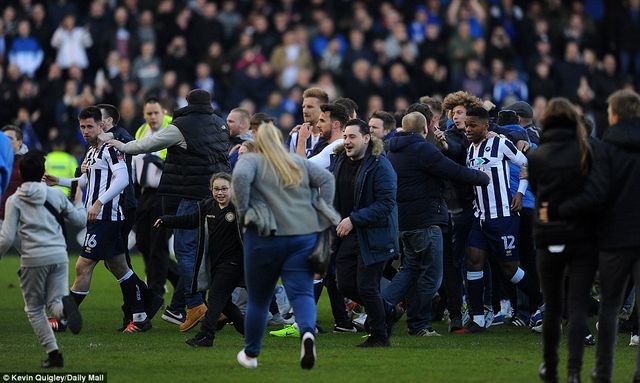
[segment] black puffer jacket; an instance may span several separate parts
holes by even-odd
[[[529,152],[528,157],[529,180],[531,188],[535,194],[536,208],[540,208],[540,203],[546,202],[553,206],[562,203],[583,191],[587,178],[580,171],[580,156],[575,127],[563,125],[545,129],[541,135],[540,144],[537,150]],[[544,224],[535,219],[534,234],[537,246],[543,246],[581,242],[595,242],[595,224],[594,215],[585,210],[570,218],[559,220],[556,216],[551,222]],[[594,139],[591,143],[593,156],[602,156],[603,144]]]
[[[598,247],[603,250],[610,250],[636,247],[640,247],[640,205],[637,200],[640,193],[640,118],[621,122],[607,129],[603,136],[603,151],[596,150],[592,170],[582,192],[559,204],[549,204],[549,212],[550,218],[578,217],[586,211],[597,209],[597,231]],[[574,183],[574,179],[566,179],[565,183]]]
[[[188,147],[184,149],[177,145],[168,148],[165,164],[158,191],[159,195],[172,196],[194,200],[199,200],[210,196],[209,181],[212,174],[219,172],[230,172],[228,153],[230,145],[229,133],[222,119],[215,114],[211,106],[198,104],[187,106],[176,111],[172,123],[180,130]]]

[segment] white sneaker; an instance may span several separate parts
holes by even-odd
[[[462,309],[462,325],[465,326],[469,323],[470,319],[470,316],[468,311],[466,307]]]
[[[300,360],[301,368],[306,369],[312,369],[314,365],[315,361],[317,357],[315,343],[315,338],[313,334],[307,331],[302,337],[301,344],[301,353]]]
[[[636,347],[640,345],[640,336],[636,335],[632,335],[630,339],[630,341],[629,346]]]
[[[248,369],[252,369],[257,368],[258,365],[257,358],[252,358],[247,356],[243,348],[237,355],[237,360],[240,365]]]
[[[364,324],[366,320],[367,316],[366,312],[361,314],[357,314],[359,315],[353,319],[352,322],[359,330],[364,331]]]
[[[412,335],[413,335],[421,337],[437,337],[441,336],[439,333],[432,329],[426,328],[420,330],[414,334],[409,334]]]
[[[485,306],[484,309],[485,324],[485,328],[489,328],[492,324],[494,320],[494,316],[495,317],[493,309],[487,306]]]
[[[531,328],[531,331],[535,333],[542,334],[543,332],[543,325],[541,322],[540,324]]]

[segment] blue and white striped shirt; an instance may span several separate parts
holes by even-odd
[[[509,182],[509,167],[506,161],[511,161],[520,166],[527,166],[527,158],[507,139],[500,137],[490,137],[477,144],[470,145],[467,154],[467,167],[482,171],[490,177],[490,183],[486,186],[474,186],[475,199],[474,204],[475,216],[482,220],[512,216],[510,205],[512,198]],[[528,180],[520,180],[518,191],[523,194],[528,185]]]

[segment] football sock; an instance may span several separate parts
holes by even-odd
[[[89,291],[82,292],[78,292],[71,290],[70,290],[69,294],[74,300],[77,306],[81,306],[80,305],[89,293]]]
[[[125,301],[125,305],[130,309],[134,317],[134,321],[136,321],[136,314],[145,313],[142,297],[142,293],[137,282],[138,278],[131,268],[123,277],[118,280]]]
[[[529,297],[531,307],[538,307],[542,302],[542,297],[538,286],[528,272],[527,274],[519,267],[515,274],[512,276],[511,281],[513,283],[523,292]]]
[[[467,271],[467,290],[469,301],[469,307],[471,315],[484,315],[483,301],[484,279],[484,271]]]

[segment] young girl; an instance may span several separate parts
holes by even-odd
[[[235,208],[230,202],[230,190],[231,176],[226,173],[217,173],[212,176],[210,184],[213,198],[208,198],[198,203],[198,211],[194,214],[183,216],[161,216],[155,223],[156,227],[165,226],[171,228],[192,229],[199,228],[198,247],[193,278],[190,287],[194,293],[209,288],[208,309],[200,330],[193,338],[186,340],[186,343],[193,347],[211,347],[215,336],[216,324],[221,312],[232,321],[237,331],[244,334],[244,319],[239,309],[231,300],[231,295],[236,286],[243,285],[243,246]]]

